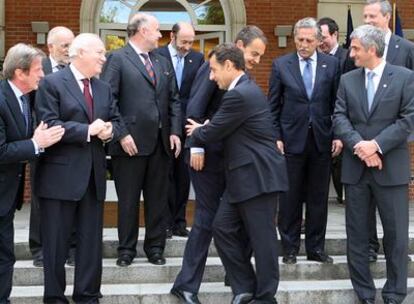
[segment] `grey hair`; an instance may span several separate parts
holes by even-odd
[[[366,5],[370,5],[378,3],[380,6],[380,10],[383,16],[384,16],[387,14],[392,15],[392,7],[389,1],[385,0],[367,0],[366,3]]]
[[[47,37],[47,44],[57,44],[58,42],[58,38],[59,34],[64,32],[71,33],[73,36],[73,32],[68,28],[63,26],[56,26],[49,31]]]
[[[315,29],[316,37],[319,40],[321,40],[322,36],[321,31],[315,19],[310,17],[306,17],[297,21],[294,27],[294,36],[296,36],[298,32],[299,29],[306,28],[311,28]]]
[[[29,72],[33,61],[37,58],[44,58],[45,56],[43,51],[30,45],[22,43],[18,43],[9,49],[5,58],[3,65],[3,74],[4,78],[11,80],[14,78],[15,70],[20,69],[25,72]]]
[[[155,18],[153,15],[145,13],[137,13],[131,17],[128,23],[127,28],[127,34],[129,38],[133,36],[142,28],[148,25],[150,21],[151,18]]]
[[[69,48],[69,57],[72,59],[78,56],[81,49],[82,50],[86,50],[90,48],[90,45],[92,41],[100,41],[102,44],[102,41],[99,36],[93,33],[82,33],[78,35],[77,35],[72,42]]]
[[[365,50],[367,50],[371,47],[374,46],[376,50],[376,54],[378,57],[382,57],[384,53],[385,47],[385,33],[383,30],[371,25],[362,25],[356,28],[351,34],[350,39],[358,39]]]

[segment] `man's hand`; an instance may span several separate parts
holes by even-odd
[[[207,120],[202,124],[200,124],[195,121],[191,119],[187,119],[188,124],[185,127],[187,136],[191,136],[195,129],[203,126],[209,123],[209,120]]]
[[[332,141],[332,157],[334,157],[338,156],[341,152],[343,148],[343,144],[341,140],[340,140],[337,139]]]
[[[374,154],[366,158],[364,161],[367,167],[378,167],[379,170],[382,170],[383,164],[382,166],[382,161],[378,154],[376,153],[374,153]]]
[[[191,153],[190,156],[190,167],[194,169],[196,171],[200,171],[204,168],[205,156],[204,152],[198,152],[194,153]]]
[[[363,161],[365,161],[366,158],[372,155],[378,151],[378,147],[374,139],[369,141],[361,141],[357,143],[354,147],[354,154],[355,154]]]
[[[120,143],[123,149],[129,156],[133,156],[137,154],[138,154],[138,150],[134,141],[134,140],[131,135],[127,135],[120,140]]]
[[[100,119],[96,119],[95,121],[90,124],[88,128],[89,134],[91,136],[95,136],[99,134],[102,131],[106,129],[105,123],[104,121]]]
[[[284,145],[283,141],[277,140],[276,143],[276,145],[279,150],[283,155],[284,153]]]
[[[105,122],[104,126],[106,127],[97,134],[97,135],[102,141],[106,141],[112,138],[113,134],[113,126],[111,122]]]
[[[174,155],[176,159],[178,157],[181,151],[181,142],[180,138],[176,135],[172,134],[169,138],[170,142],[170,149],[173,150],[175,149]]]
[[[62,136],[64,135],[65,129],[61,126],[54,126],[50,128],[42,121],[41,121],[37,128],[36,128],[34,132],[33,139],[41,150],[48,147],[52,145],[61,140]]]

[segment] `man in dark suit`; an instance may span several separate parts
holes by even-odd
[[[200,303],[197,296],[201,283],[209,248],[212,238],[212,224],[221,200],[225,184],[224,180],[223,147],[222,141],[192,146],[188,143],[190,158],[190,175],[196,196],[196,204],[193,225],[185,249],[182,268],[175,281],[171,292],[186,303]],[[202,122],[211,118],[220,106],[222,97],[225,91],[220,89],[215,82],[209,79],[210,67],[207,61],[199,70],[193,84],[187,108],[187,117]],[[259,63],[266,49],[267,39],[261,30],[255,26],[245,26],[237,35],[235,39],[236,45],[243,51],[246,69],[250,70]]]
[[[37,92],[35,106],[37,118],[51,126],[60,125],[65,128],[65,134],[59,143],[46,150],[39,160],[36,169],[34,190],[39,200],[41,209],[44,264],[44,303],[69,303],[64,294],[66,287],[65,270],[64,266],[74,224],[76,228],[75,280],[72,299],[77,303],[98,303],[101,296],[100,290],[102,267],[103,204],[106,192],[106,160],[104,144],[119,137],[120,132],[119,123],[120,118],[109,85],[94,77],[99,75],[105,62],[105,46],[96,34],[83,33],[75,37],[69,49],[72,64],[58,72],[46,76],[41,83]]]
[[[405,67],[414,71],[414,44],[407,40],[392,33],[389,27],[390,20],[392,15],[392,7],[389,1],[367,0],[366,4],[363,11],[363,16],[365,24],[369,24],[381,29],[386,33],[385,38],[385,48],[383,57],[387,62],[391,64]],[[375,204],[372,204],[370,211],[371,215],[369,219],[370,223],[370,230],[371,232],[369,240],[369,256],[370,262],[374,262],[377,260],[377,256],[380,246],[378,239],[376,225],[376,209]]]
[[[408,69],[389,64],[382,58],[385,47],[383,31],[371,25],[362,25],[351,34],[351,55],[359,69],[346,74],[341,78],[334,115],[335,134],[343,140],[345,148],[343,156],[342,181],[345,185],[345,192],[347,201],[346,212],[347,247],[348,263],[351,279],[354,289],[362,303],[375,303],[376,289],[369,268],[368,249],[370,206],[373,202],[378,208],[384,231],[384,248],[387,265],[387,280],[382,291],[383,303],[390,304],[402,303],[407,293],[408,216],[408,184],[410,180],[410,165],[407,138],[414,128],[414,73]]]
[[[319,44],[320,34],[316,21],[312,18],[305,18],[296,23],[294,33],[297,52],[286,55],[274,60],[269,85],[269,100],[273,117],[273,122],[277,135],[277,147],[286,155],[288,168],[289,182],[289,191],[281,195],[279,210],[278,228],[280,233],[284,252],[283,262],[289,264],[296,263],[296,256],[299,250],[303,200],[302,191],[306,192],[305,199],[306,204],[305,229],[306,237],[305,244],[308,259],[331,264],[333,259],[326,254],[324,248],[327,219],[327,210],[331,157],[336,156],[341,152],[342,144],[339,140],[333,140],[331,114],[332,116],[339,72],[339,64],[337,58],[316,52],[316,48]]]
[[[69,47],[74,38],[72,31],[66,27],[58,26],[49,31],[47,39],[49,55],[48,57],[43,58],[42,63],[43,71],[45,75],[58,71],[69,63]],[[29,246],[33,259],[33,265],[37,267],[43,267],[43,258],[42,247],[40,209],[38,200],[34,193],[32,193],[30,215],[29,238]],[[69,250],[67,262],[68,265],[74,266],[75,242],[76,235],[73,232],[71,243],[71,249]],[[35,168],[36,164],[34,161],[31,165],[31,177],[35,176]],[[35,92],[34,90],[32,96],[34,99]]]
[[[182,118],[182,142],[186,141],[184,129],[187,105],[192,85],[198,70],[204,62],[204,56],[199,52],[192,50],[195,34],[193,26],[190,23],[180,22],[174,25],[171,32],[171,41],[167,46],[157,49],[158,53],[168,59],[173,66],[175,71],[177,86],[179,90]],[[184,237],[188,237],[189,231],[186,229],[187,225],[185,216],[190,186],[190,181],[188,164],[184,161],[184,153],[182,153],[176,158],[171,158],[170,182],[169,197],[169,212],[168,214],[169,220],[167,228],[167,235],[175,235]]]
[[[181,148],[180,136],[181,132],[181,114],[176,82],[173,67],[169,60],[162,56],[152,52],[158,46],[158,40],[161,36],[158,20],[153,16],[141,12],[131,17],[127,29],[129,41],[125,47],[110,54],[106,65],[100,79],[110,83],[122,117],[123,137],[108,147],[112,160],[114,180],[118,198],[118,233],[119,241],[117,266],[129,266],[136,255],[136,248],[138,236],[138,223],[137,216],[141,190],[143,191],[145,211],[145,233],[144,250],[150,263],[158,265],[165,264],[165,259],[163,254],[166,240],[166,225],[165,216],[168,206],[168,171],[170,154],[174,151],[175,158],[179,155]]]
[[[15,210],[21,208],[23,200],[26,164],[36,158],[42,150],[59,141],[63,137],[64,129],[59,126],[48,128],[43,122],[33,131],[32,118],[28,94],[33,90],[37,90],[39,81],[43,76],[41,61],[44,56],[43,52],[25,44],[18,44],[9,49],[4,62],[3,69],[4,80],[0,82],[0,213],[0,304],[10,303],[9,298],[12,288],[13,266],[15,261],[14,250],[14,231],[13,222]]]
[[[200,124],[191,119],[186,127],[190,140],[200,144],[222,140],[224,147],[224,160],[226,185],[223,197],[213,224],[214,239],[219,254],[227,273],[234,296],[232,303],[246,303],[253,300],[262,303],[276,303],[274,298],[278,285],[278,269],[277,236],[275,232],[275,218],[277,206],[277,192],[287,190],[287,179],[285,159],[275,146],[275,135],[266,98],[260,88],[246,76],[243,53],[235,44],[228,43],[217,46],[210,54],[210,79],[216,82],[220,89],[227,90],[223,97],[220,107],[210,121]],[[247,242],[254,251],[256,271],[254,271],[250,259],[250,255],[245,252]]]

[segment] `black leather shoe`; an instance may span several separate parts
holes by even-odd
[[[284,255],[282,261],[285,264],[296,264],[297,260],[296,255],[295,253],[291,253]]]
[[[170,292],[171,294],[175,296],[180,300],[182,304],[201,304],[201,303],[198,298],[197,294],[181,290],[176,288],[172,288]]]
[[[66,261],[66,265],[74,267],[75,265],[75,251],[77,251],[73,248],[71,248],[70,250],[69,248],[68,256]]]
[[[37,267],[41,267],[40,268],[44,266],[43,262],[43,258],[34,258],[33,261],[33,266]]]
[[[398,304],[398,302],[396,300],[392,299],[384,299],[384,304]]]
[[[175,236],[186,237],[188,237],[189,233],[189,232],[190,231],[185,228],[175,228],[172,230],[172,234]]]
[[[130,265],[131,265],[132,261],[133,261],[133,257],[129,255],[125,254],[124,254],[120,256],[119,256],[116,262],[117,265],[121,267],[126,267]]]
[[[372,300],[361,300],[360,303],[363,304],[374,304],[376,303]]]
[[[376,251],[372,249],[369,249],[369,252],[368,257],[369,263],[373,263],[377,261],[377,256],[378,256]]]
[[[333,263],[333,259],[323,251],[318,251],[311,253],[307,254],[307,259],[310,260],[319,262],[327,264],[331,264]]]
[[[160,253],[156,252],[148,256],[148,261],[153,264],[156,265],[163,265],[167,262],[166,261],[162,253]]]
[[[251,293],[243,293],[241,294],[235,295],[232,300],[231,304],[246,304],[250,303],[253,299],[253,294]]]

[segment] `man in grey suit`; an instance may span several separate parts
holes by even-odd
[[[385,47],[383,57],[387,62],[394,65],[403,66],[414,71],[414,44],[411,42],[403,38],[393,34],[389,27],[390,21],[392,14],[392,7],[389,1],[379,0],[367,0],[363,12],[363,16],[365,24],[369,24],[382,29],[385,33]],[[377,255],[380,246],[377,235],[376,222],[376,211],[374,203],[370,210],[371,215],[370,218],[370,232],[371,230],[369,241],[369,256],[370,262],[375,262],[377,259]]]
[[[408,185],[410,177],[410,165],[407,138],[414,128],[414,73],[408,69],[389,64],[382,58],[385,46],[384,40],[385,32],[371,25],[364,25],[357,28],[351,35],[351,55],[359,68],[342,76],[339,87],[334,115],[334,132],[344,143],[342,178],[344,184],[347,204],[346,213],[347,249],[349,272],[354,289],[362,303],[374,303],[376,290],[369,268],[368,249],[369,226],[368,222],[370,205],[374,202],[378,208],[384,231],[384,247],[387,263],[387,280],[381,293],[385,304],[401,303],[407,294],[408,214]]]
[[[119,201],[118,206],[118,233],[119,241],[117,265],[122,267],[129,266],[136,255],[136,249],[138,234],[138,225],[137,216],[141,190],[143,191],[145,207],[145,223],[146,231],[144,245],[144,250],[150,263],[159,265],[166,263],[163,254],[166,237],[166,225],[165,216],[168,206],[168,179],[169,157],[172,151],[177,158],[181,149],[180,137],[181,131],[181,114],[176,81],[173,67],[169,60],[162,56],[153,52],[158,46],[158,41],[161,36],[158,21],[154,16],[142,13],[137,13],[130,19],[127,29],[129,41],[125,47],[110,54],[101,76],[102,80],[109,82],[122,117],[121,129],[121,139],[108,147],[112,160],[115,185]]]

